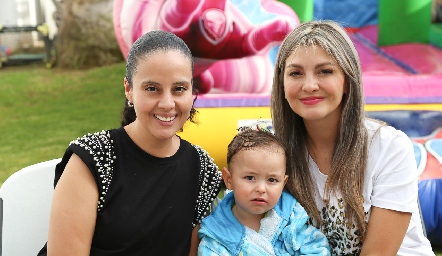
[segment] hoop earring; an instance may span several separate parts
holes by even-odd
[[[135,106],[128,100],[127,102],[127,106],[131,108]]]

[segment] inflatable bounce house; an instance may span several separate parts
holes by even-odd
[[[279,45],[287,33],[302,22],[314,19],[329,19],[337,21],[345,26],[359,53],[362,66],[367,115],[383,120],[406,133],[414,141],[416,162],[420,171],[419,186],[419,196],[427,235],[433,245],[442,246],[442,206],[442,174],[442,0],[367,0],[363,1],[343,0],[133,0],[114,0],[114,29],[122,54],[126,57],[130,47],[139,36],[150,30],[159,29],[170,31],[182,38],[189,46],[195,56],[195,79],[200,85],[200,94],[196,103],[199,125],[189,124],[181,136],[205,148],[220,167],[226,166],[227,146],[239,126],[261,121],[267,122],[271,127],[270,110],[270,94],[275,57]]]

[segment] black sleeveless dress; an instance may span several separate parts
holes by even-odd
[[[123,127],[117,129],[86,135],[70,143],[60,163],[56,166],[55,186],[73,152],[86,163],[94,177],[98,187],[99,193],[98,211],[95,232],[93,237],[90,255],[96,256],[103,255],[188,255],[192,230],[195,225],[199,223],[220,190],[221,176],[218,168],[208,154],[203,149],[180,138],[180,146],[175,155],[165,158],[159,158],[148,154],[136,145],[130,138]],[[46,256],[46,244],[38,254]]]

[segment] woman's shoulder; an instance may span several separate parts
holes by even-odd
[[[214,160],[210,155],[208,151],[207,151],[199,145],[195,144],[192,143],[180,137],[181,143],[183,145],[188,148],[195,151],[198,155],[200,159],[200,161],[211,163],[215,166],[217,170],[218,168],[214,162]]]
[[[407,161],[412,161],[409,159],[414,159],[413,155],[414,151],[412,140],[402,131],[395,128],[384,123],[384,124],[371,120],[367,120],[366,125],[368,133],[368,142],[369,158],[369,162],[374,161],[382,162],[389,161],[393,158],[398,159],[405,156],[409,156]]]
[[[368,134],[369,142],[373,143],[375,142],[384,143],[382,144],[388,143],[411,142],[408,136],[404,132],[393,127],[382,121],[374,119],[367,118],[365,121],[365,126],[367,129]]]
[[[194,228],[203,219],[206,214],[210,204],[214,201],[218,194],[220,190],[222,177],[218,167],[215,163],[213,158],[211,158],[208,152],[198,145],[190,143],[180,138],[182,144],[188,144],[189,148],[197,153],[199,161],[199,166],[200,168],[199,173],[198,198],[197,203],[196,216],[192,224]]]
[[[111,143],[113,141],[112,140],[111,136],[115,136],[114,134],[118,133],[120,129],[111,129],[107,130],[103,130],[85,134],[82,136],[78,137],[70,142],[70,145],[74,144],[81,145],[86,145],[93,146],[94,143],[101,142],[105,144]]]
[[[204,176],[209,177],[218,183],[221,181],[221,173],[219,170],[219,168],[215,162],[215,161],[205,149],[198,145],[186,141],[190,146],[193,150],[195,150],[198,156],[200,163],[201,171],[200,169],[201,174],[204,174]]]

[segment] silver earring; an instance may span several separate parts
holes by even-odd
[[[134,106],[128,99],[127,103],[128,107],[134,107]]]

